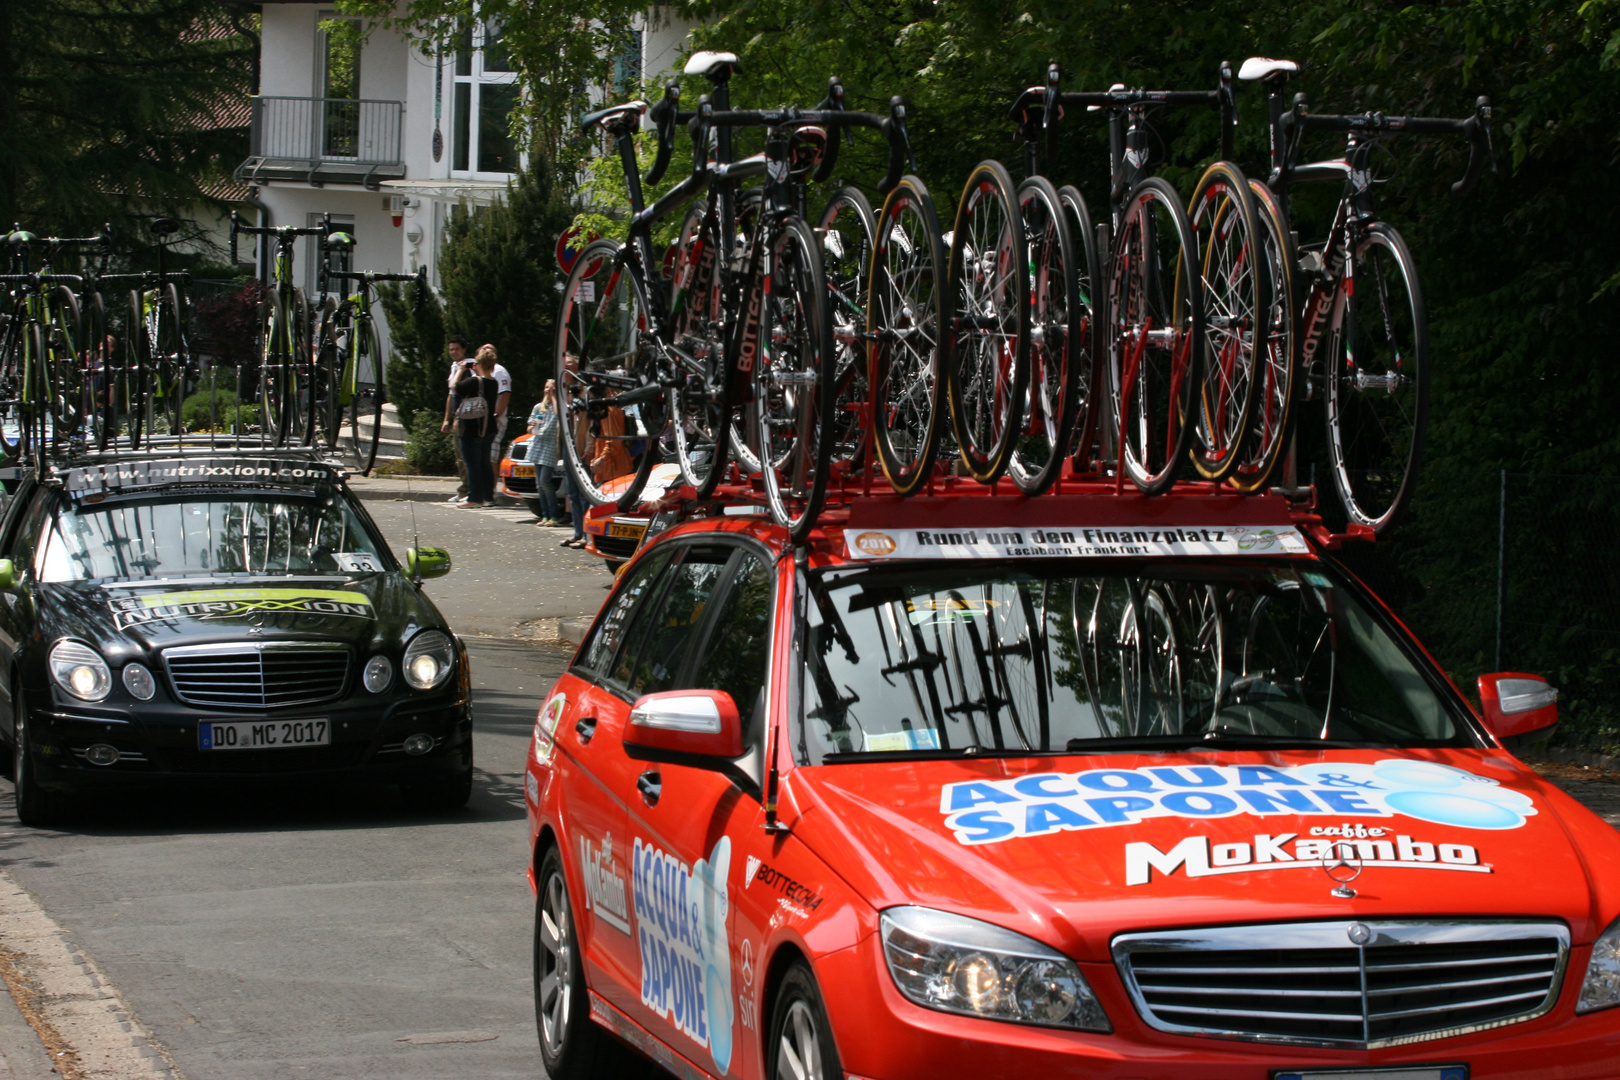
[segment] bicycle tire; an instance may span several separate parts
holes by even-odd
[[[829,418],[832,423],[832,462],[841,463],[848,472],[860,469],[866,461],[869,399],[867,352],[861,337],[865,328],[866,285],[876,233],[876,217],[866,197],[858,188],[846,185],[833,193],[818,219],[814,230],[821,238],[821,255],[828,288],[828,307],[834,334],[834,403]]]
[[[111,352],[107,347],[108,326],[104,300],[100,292],[93,287],[87,289],[81,302],[81,312],[83,324],[83,341],[81,354],[85,360],[87,436],[97,449],[104,450],[116,443],[117,435],[116,401],[113,392],[114,368]]]
[[[287,422],[284,411],[288,394],[290,335],[285,301],[279,288],[266,291],[261,310],[261,323],[264,328],[261,343],[261,357],[259,385],[261,444],[281,445]]]
[[[1299,309],[1296,279],[1298,254],[1286,215],[1277,199],[1264,184],[1251,178],[1249,184],[1255,203],[1265,266],[1270,280],[1270,308],[1265,335],[1265,347],[1258,354],[1255,405],[1239,463],[1226,482],[1238,491],[1251,494],[1265,489],[1285,455],[1292,434],[1297,373],[1299,369],[1297,322]]]
[[[564,460],[585,500],[599,506],[615,498],[602,486],[617,477],[596,478],[592,469],[593,445],[612,398],[632,384],[629,376],[614,375],[614,369],[638,363],[644,351],[646,300],[639,280],[627,260],[628,254],[616,240],[594,240],[577,258],[565,286],[558,315],[555,355],[558,411]],[[622,497],[633,500],[639,496],[655,455],[650,446]]]
[[[150,343],[145,324],[143,293],[138,289],[132,289],[129,294],[125,340],[124,391],[128,432],[131,449],[139,449],[150,430],[148,419],[151,398],[147,392],[147,384],[150,374]]]
[[[946,406],[940,339],[940,304],[943,299],[947,257],[932,199],[922,179],[908,174],[890,191],[878,215],[866,313],[870,353],[873,441],[885,476],[896,495],[909,496],[921,489],[930,478],[940,435],[940,415]]]
[[[1017,189],[1018,207],[1029,250],[1027,283],[1031,328],[1028,351],[1028,378],[1020,427],[1015,436],[1006,472],[1021,492],[1029,496],[1042,494],[1057,480],[1067,453],[1076,406],[1075,371],[1071,361],[1077,319],[1082,319],[1078,298],[1078,267],[1074,241],[1058,191],[1043,176],[1027,178]]]
[[[733,253],[736,263],[731,269],[724,293],[733,332],[747,272],[742,263],[747,257],[749,239],[756,234],[758,221],[764,206],[764,190],[760,186],[736,194],[736,234],[733,238]],[[761,474],[764,470],[755,444],[754,417],[750,411],[739,407],[741,403],[734,401],[730,417],[729,452],[740,471],[747,475]],[[733,385],[732,393],[737,394],[739,389]]]
[[[342,391],[348,393],[349,432],[356,465],[363,475],[369,476],[375,465],[380,439],[383,406],[387,400],[383,346],[370,318],[363,315],[353,322],[344,368],[337,373]]]
[[[309,447],[313,442],[314,385],[312,343],[310,329],[310,305],[302,289],[294,287],[288,312],[290,347],[289,380],[286,397],[286,413],[288,419],[284,441],[280,445]]]
[[[1110,421],[1115,430],[1119,467],[1145,495],[1167,491],[1186,456],[1194,422],[1195,392],[1199,381],[1204,331],[1201,289],[1197,275],[1198,251],[1185,210],[1175,189],[1164,179],[1152,176],[1139,182],[1124,207],[1112,257],[1108,299],[1109,339]]]
[[[20,457],[22,439],[21,374],[24,357],[23,337],[27,323],[19,306],[18,312],[0,314],[0,460],[10,461]]]
[[[187,395],[190,357],[188,340],[185,329],[186,311],[184,294],[175,283],[169,282],[160,291],[157,348],[162,360],[164,415],[172,435],[179,441],[184,437],[183,403]]]
[[[952,427],[964,469],[982,483],[992,483],[1004,473],[1014,448],[1029,379],[1030,303],[1028,246],[1020,214],[1017,191],[1005,167],[995,161],[983,161],[970,173],[957,208],[949,256],[947,293],[950,306],[945,324],[944,353]]]
[[[1078,189],[1069,184],[1058,188],[1059,200],[1066,213],[1076,259],[1076,316],[1071,319],[1070,364],[1074,371],[1072,382],[1074,396],[1065,406],[1071,411],[1069,451],[1072,469],[1077,473],[1093,472],[1093,451],[1099,423],[1100,403],[1106,396],[1101,377],[1103,350],[1102,291],[1103,287],[1098,235],[1085,201]]]
[[[677,456],[683,479],[706,498],[724,471],[727,455],[731,412],[724,383],[726,326],[723,258],[720,250],[718,221],[706,205],[694,208],[684,223],[676,263],[676,314],[674,322],[677,348],[698,366],[685,372],[671,392],[669,404]]]
[[[1223,483],[1240,464],[1254,405],[1261,330],[1270,311],[1269,278],[1261,267],[1257,215],[1247,179],[1238,167],[1224,160],[1209,165],[1195,188],[1187,211],[1200,251],[1201,284],[1205,310],[1205,345],[1191,458],[1197,472],[1206,480]]]
[[[76,295],[66,285],[57,285],[47,295],[48,326],[44,328],[46,366],[45,397],[49,404],[52,442],[71,438],[79,432],[84,420],[84,377],[80,348],[83,336],[81,309]]]
[[[344,419],[345,410],[341,401],[346,357],[341,359],[336,343],[328,333],[329,322],[323,318],[323,329],[318,338],[319,344],[314,355],[313,420],[314,444],[334,452],[339,442],[341,425]]]
[[[763,349],[753,371],[755,415],[765,494],[773,518],[796,542],[804,540],[813,529],[825,499],[833,442],[834,349],[828,290],[820,256],[821,245],[808,224],[795,214],[781,223],[771,240],[771,273],[763,303],[761,337],[772,344],[767,354]]]
[[[1350,522],[1385,535],[1399,518],[1415,488],[1425,434],[1428,397],[1428,341],[1426,311],[1414,260],[1401,235],[1385,223],[1368,226],[1354,245],[1339,285],[1343,316],[1332,334],[1327,400],[1328,442],[1334,483]]]
[[[24,406],[22,412],[20,457],[42,470],[44,453],[47,443],[46,428],[49,417],[48,402],[42,401],[41,390],[46,384],[47,366],[46,342],[43,328],[37,321],[29,320],[25,328],[23,369],[25,373]]]

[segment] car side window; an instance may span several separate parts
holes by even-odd
[[[722,581],[735,548],[694,546],[682,549],[680,560],[668,569],[661,595],[645,616],[638,617],[609,678],[633,698],[675,688],[691,656],[710,601]]]
[[[588,644],[581,654],[579,666],[597,674],[603,674],[609,669],[630,625],[635,611],[651,602],[660,573],[669,561],[669,553],[656,551],[633,567],[612,601],[610,609],[599,622]]]
[[[32,567],[33,556],[44,524],[49,515],[53,500],[48,493],[41,492],[24,511],[22,518],[11,538],[10,556],[18,572]]]
[[[733,698],[748,733],[756,730],[753,721],[763,709],[763,693],[769,660],[771,618],[773,611],[773,576],[765,560],[751,552],[742,553],[691,682],[694,687],[725,691]]]

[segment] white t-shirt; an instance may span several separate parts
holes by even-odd
[[[497,380],[497,393],[509,393],[512,388],[512,381],[509,371],[497,362],[493,370],[493,377]],[[447,380],[447,386],[452,389],[457,381],[461,367],[461,361],[452,364]]]

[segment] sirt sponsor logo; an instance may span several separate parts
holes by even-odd
[[[1490,830],[1520,828],[1536,810],[1530,797],[1499,785],[1498,781],[1436,762],[1388,758],[1377,763],[1321,762],[1303,766],[1161,766],[1133,769],[1101,769],[1070,773],[1039,773],[1015,778],[948,783],[941,790],[940,810],[959,842],[968,845],[999,842],[1015,838],[1126,825],[1157,817],[1206,818],[1285,815],[1342,818],[1386,818],[1398,815],[1441,825]]]
[[[1363,868],[1373,866],[1492,873],[1490,865],[1482,864],[1477,849],[1467,844],[1420,842],[1405,834],[1388,835],[1389,830],[1343,825],[1342,830],[1314,828],[1310,832],[1356,837],[1352,839],[1302,839],[1298,833],[1255,834],[1252,842],[1211,843],[1209,837],[1188,837],[1166,851],[1144,841],[1125,844],[1126,884],[1132,886],[1150,884],[1154,870],[1167,877],[1180,871],[1188,878],[1260,871],[1321,867],[1327,859],[1353,851]]]
[[[707,1047],[720,1074],[727,1072],[732,1054],[733,1001],[728,930],[729,901],[727,887],[731,840],[721,836],[707,858],[689,869],[679,859],[638,837],[634,842],[632,861],[632,890],[642,974],[640,1001],[698,1044]]]
[[[582,835],[579,842],[588,909],[593,911],[603,922],[625,934],[630,934],[627,887],[622,870],[615,862],[612,835],[606,835],[598,847]]]

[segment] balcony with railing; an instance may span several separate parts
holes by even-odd
[[[403,102],[378,100],[260,96],[252,98],[250,157],[235,171],[238,179],[249,184],[266,180],[304,181],[319,187],[327,183],[359,184],[375,190],[381,180],[405,177],[402,155]]]

